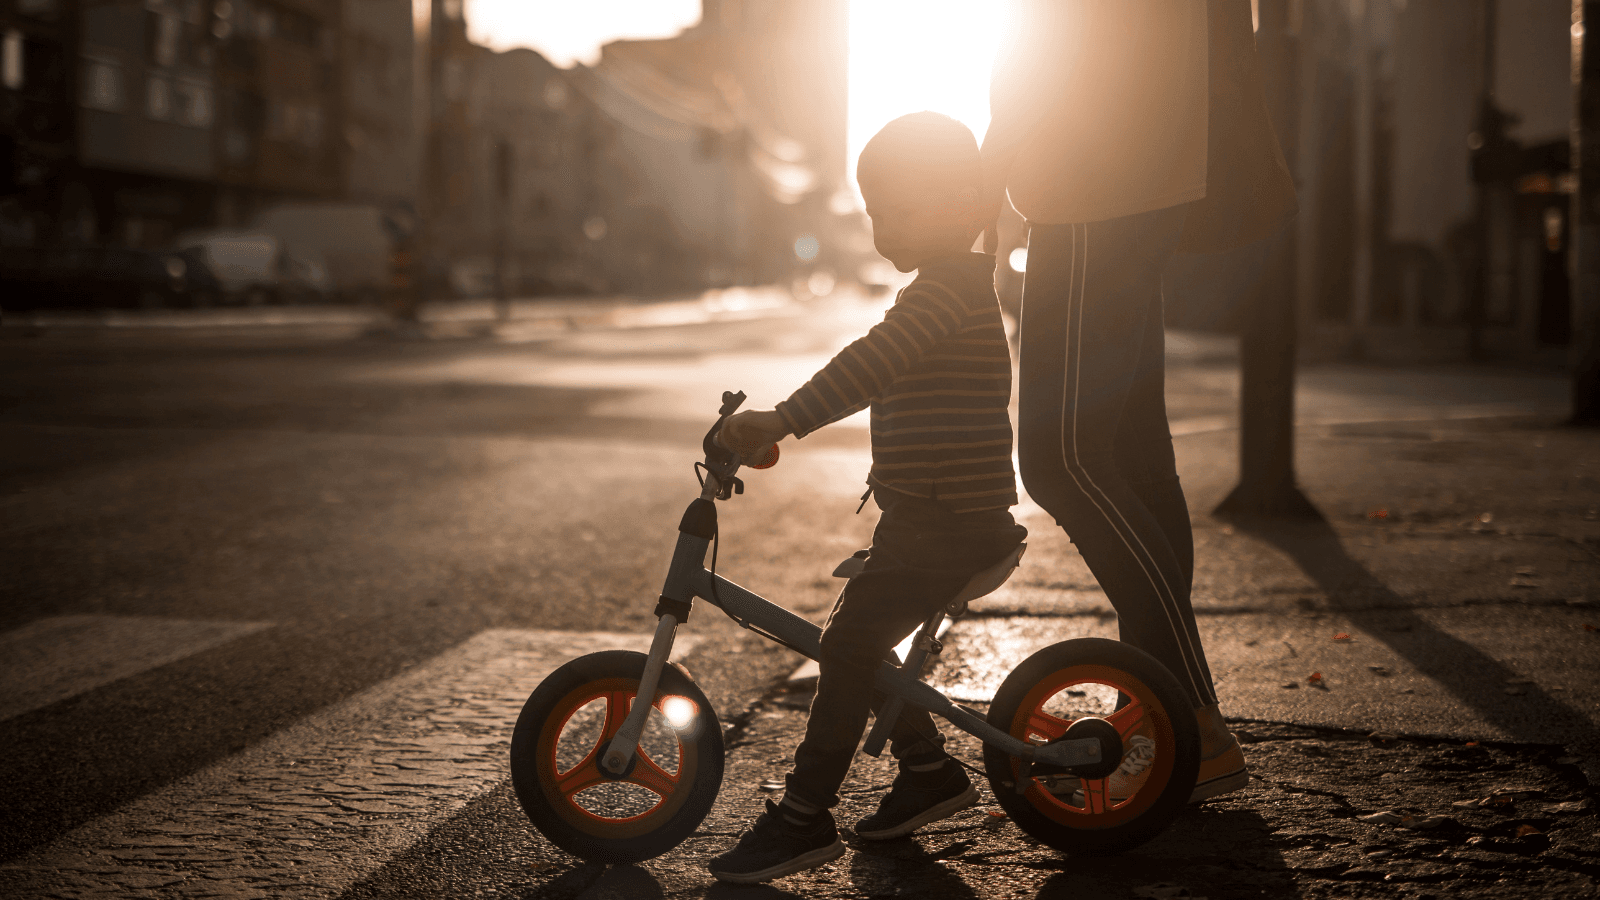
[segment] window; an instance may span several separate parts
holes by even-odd
[[[158,66],[171,67],[179,61],[180,43],[182,24],[177,16],[157,13],[151,16],[152,21],[150,31],[151,38],[150,57]]]
[[[125,100],[124,80],[121,66],[113,61],[91,58],[84,61],[83,95],[80,102],[87,108],[112,112],[122,112]]]
[[[8,29],[0,41],[0,80],[9,90],[21,90],[24,85],[23,35],[18,29]]]
[[[174,92],[176,99],[176,121],[187,126],[201,128],[209,127],[212,121],[213,107],[210,85],[198,80],[179,79],[174,85]]]
[[[54,18],[59,8],[59,0],[18,0],[17,5],[18,13],[45,19]]]
[[[175,106],[171,81],[160,75],[152,75],[147,79],[146,100],[146,115],[151,119],[158,121],[169,121],[175,118]]]

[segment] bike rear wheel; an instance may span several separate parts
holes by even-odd
[[[710,703],[681,666],[670,663],[663,669],[660,686],[629,772],[618,778],[599,768],[599,761],[634,703],[647,656],[638,652],[615,650],[591,654],[568,662],[545,679],[527,700],[515,726],[510,753],[513,787],[529,820],[554,844],[587,861],[611,864],[638,862],[665,853],[693,832],[711,809],[720,787],[725,759],[721,725]]]
[[[1128,644],[1097,638],[1082,638],[1051,645],[1030,656],[1003,681],[988,712],[989,723],[1013,736],[1038,746],[1061,738],[1074,723],[1089,718],[1103,719],[1115,727],[1126,752],[1139,739],[1149,760],[1139,773],[1086,778],[1068,774],[1024,775],[1020,760],[994,747],[985,746],[985,769],[996,799],[1017,825],[1036,839],[1062,852],[1077,855],[1103,855],[1128,849],[1155,837],[1184,808],[1195,784],[1199,761],[1199,734],[1192,703],[1173,675],[1151,656]]]

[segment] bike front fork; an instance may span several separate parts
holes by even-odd
[[[609,774],[620,777],[626,774],[629,764],[635,753],[659,685],[662,671],[671,653],[678,621],[672,613],[663,613],[659,620],[634,701],[622,725],[611,741],[600,763],[600,768]]]

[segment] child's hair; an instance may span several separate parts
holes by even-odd
[[[967,188],[979,189],[981,181],[980,153],[976,139],[968,127],[951,117],[931,111],[922,111],[900,117],[890,122],[868,141],[858,160],[857,182],[879,173],[890,172],[934,185],[943,190],[958,191]]]

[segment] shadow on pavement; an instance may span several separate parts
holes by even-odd
[[[918,841],[908,837],[889,841],[867,841],[856,839],[849,841],[852,851],[849,873],[850,882],[861,894],[873,897],[887,895],[924,897],[957,900],[975,900],[979,896],[960,875],[941,864],[942,860],[957,858],[974,844],[974,840],[960,841],[930,854]]]
[[[1044,884],[1036,895],[1039,900],[1090,900],[1135,897],[1207,897],[1211,900],[1267,897],[1288,898],[1301,896],[1268,822],[1256,811],[1211,805],[1189,806],[1162,834],[1148,844],[1122,855],[1103,857],[1063,857],[1058,865],[1063,870]]]
[[[587,900],[659,900],[665,896],[656,878],[645,869],[632,865],[603,866],[591,862],[576,868],[524,895],[529,900],[539,897],[565,896],[576,890],[582,890],[581,896]],[[603,869],[598,878],[594,877],[595,871]]]
[[[1456,699],[1477,712],[1488,723],[1524,740],[1552,743],[1551,732],[1564,726],[1579,730],[1587,727],[1588,718],[1572,707],[1549,695],[1540,685],[1518,682],[1524,693],[1513,697],[1502,693],[1500,687],[1520,676],[1475,646],[1440,630],[1347,552],[1341,537],[1324,518],[1303,522],[1238,522],[1260,539],[1284,552],[1323,590],[1331,608],[1340,612],[1355,626],[1385,644]]]

